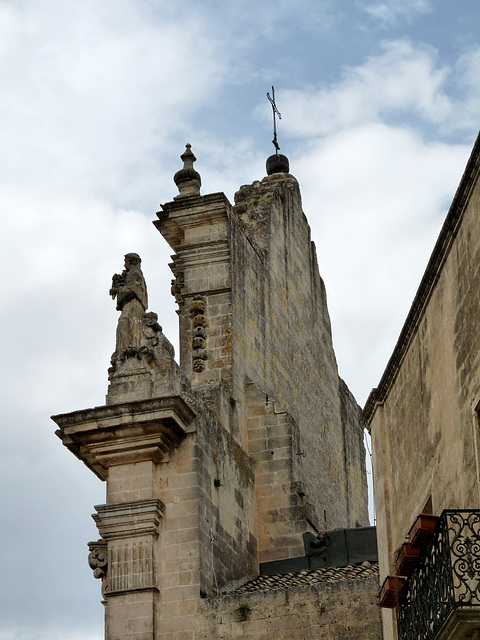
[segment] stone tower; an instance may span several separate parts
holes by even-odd
[[[102,539],[90,545],[90,565],[103,584],[107,640],[181,639],[231,637],[214,614],[216,596],[232,591],[259,574],[259,567],[304,556],[303,533],[320,534],[328,529],[368,526],[363,434],[360,409],[338,374],[332,342],[326,297],[297,182],[285,166],[268,165],[270,175],[238,190],[233,208],[223,193],[200,195],[200,176],[193,166],[195,159],[189,144],[181,157],[185,166],[174,175],[180,194],[162,206],[154,224],[174,251],[172,291],[177,302],[180,328],[180,366],[174,359],[173,349],[152,312],[147,312],[147,293],[137,254],[127,254],[124,273],[114,276],[111,292],[121,313],[105,406],[53,417],[63,443],[107,484],[106,504],[97,506],[94,517]]]

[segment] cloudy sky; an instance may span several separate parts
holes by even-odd
[[[231,201],[238,186],[263,178],[265,158],[273,152],[270,107],[265,95],[273,83],[282,119],[278,128],[279,142],[300,185],[328,294],[340,373],[363,406],[370,389],[377,384],[394,345],[472,147],[480,120],[480,4],[469,0],[263,0],[82,0],[0,0],[1,147],[0,152],[0,240],[5,268],[2,289],[2,410],[0,458],[3,511],[0,530],[3,577],[0,584],[0,640],[99,640],[104,632],[99,587],[87,565],[87,541],[99,537],[89,514],[104,501],[104,485],[61,446],[48,415],[103,404],[117,315],[108,293],[112,274],[122,268],[124,252],[137,251],[142,257],[152,310],[157,311],[167,336],[175,343],[177,334],[175,306],[170,294],[169,248],[151,224],[160,205],[177,194],[172,178],[186,142],[192,143],[205,192],[224,191]]]

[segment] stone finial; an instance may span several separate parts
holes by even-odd
[[[266,170],[268,176],[278,173],[289,173],[289,162],[287,157],[278,153],[280,149],[277,139],[276,126],[276,115],[280,120],[282,117],[277,107],[275,99],[275,90],[273,85],[272,88],[272,96],[267,92],[267,97],[272,106],[273,118],[273,128],[274,136],[272,142],[275,148],[275,154],[269,157],[266,162]]]
[[[193,163],[197,160],[191,149],[191,145],[187,142],[185,152],[180,157],[184,164],[183,168],[176,172],[174,176],[174,181],[179,190],[179,194],[176,198],[191,196],[196,195],[200,195],[201,178],[199,173],[193,168]]]
[[[289,163],[288,159],[285,155],[276,153],[272,155],[267,159],[266,164],[266,170],[268,176],[272,175],[276,173],[289,173]]]

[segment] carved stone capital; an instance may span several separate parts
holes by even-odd
[[[97,513],[92,516],[96,523],[102,538],[106,541],[115,539],[149,535],[156,537],[158,535],[159,525],[165,509],[165,506],[160,499],[154,498],[140,501],[112,504],[99,505],[95,506]]]
[[[135,591],[156,590],[155,577],[154,543],[159,531],[159,526],[165,507],[160,499],[148,499],[134,502],[95,506],[97,513],[92,516],[96,523],[102,538],[98,543],[89,543],[90,552],[89,563],[95,576],[103,578],[102,585],[102,593],[106,598],[127,592]],[[108,578],[106,572],[108,567]]]
[[[216,231],[215,240],[219,237],[226,238],[228,234],[228,225],[229,217],[233,214],[231,205],[223,193],[216,193],[198,197],[183,198],[161,205],[162,211],[157,213],[158,220],[154,222],[154,226],[160,231],[175,252],[185,245],[188,234],[187,230],[204,226]]]

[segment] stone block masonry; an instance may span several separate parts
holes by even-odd
[[[248,388],[254,387],[261,396],[260,404],[277,403],[296,425],[295,452],[291,445],[288,461],[279,462],[280,450],[274,453],[276,467],[290,467],[290,482],[301,482],[312,526],[319,530],[337,527],[364,526],[368,524],[366,483],[361,412],[338,375],[332,340],[324,285],[319,273],[309,227],[302,209],[298,184],[293,176],[279,173],[241,188],[235,197],[235,208],[231,207],[223,194],[179,198],[162,206],[156,226],[175,251],[172,266],[179,303],[181,364],[191,379],[193,387],[217,415],[242,448],[249,451],[251,412]],[[203,367],[195,371],[196,351],[193,345],[195,327],[190,309],[197,296],[202,297]],[[261,462],[255,454],[252,459],[259,472],[264,471],[266,460]],[[222,408],[219,402],[219,386],[225,401]]]
[[[376,594],[378,587],[377,571],[367,569],[364,573],[359,572],[360,577],[351,574],[349,580],[330,572],[326,581],[308,584],[311,575],[299,576],[296,580],[292,575],[292,585],[289,589],[281,588],[277,576],[273,576],[266,587],[251,591],[239,590],[231,594],[201,602],[203,625],[192,637],[196,640],[221,640],[241,637],[247,640],[263,640],[273,637],[278,640],[381,640],[380,615]]]
[[[106,614],[106,640],[199,640],[209,638],[354,638],[369,640],[378,637],[369,625],[360,633],[362,614],[371,610],[372,574],[352,586],[344,575],[343,584],[295,586],[264,593],[242,593],[237,590],[258,575],[260,563],[303,556],[303,533],[368,525],[362,422],[358,406],[338,374],[333,348],[326,298],[296,179],[281,172],[239,189],[233,208],[223,193],[200,196],[201,177],[193,168],[194,156],[189,145],[182,157],[185,166],[174,177],[181,193],[162,207],[155,225],[172,248],[172,293],[177,301],[180,332],[180,365],[175,362],[173,348],[163,333],[156,313],[147,310],[147,290],[137,253],[125,256],[125,271],[113,277],[111,292],[120,313],[116,350],[112,357],[106,406],[54,417],[63,443],[107,484],[106,504],[97,506],[94,517],[102,538],[89,544],[89,564],[101,582]]]

